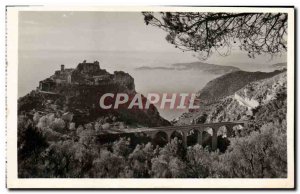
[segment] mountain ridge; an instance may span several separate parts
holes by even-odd
[[[212,64],[200,62],[193,62],[189,63],[177,63],[173,64],[169,67],[161,66],[154,67],[146,66],[142,66],[134,69],[142,71],[143,70],[168,70],[170,71],[175,70],[180,71],[191,70],[195,70],[202,71],[213,74],[219,75],[240,70],[238,67],[231,66],[227,66]]]

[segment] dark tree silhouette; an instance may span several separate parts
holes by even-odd
[[[210,56],[213,52],[216,52],[223,56],[229,55],[233,46],[238,46],[241,50],[246,51],[249,57],[253,58],[257,55],[267,53],[272,55],[287,51],[287,21],[288,15],[285,13],[212,13],[182,12],[161,12],[157,13],[149,12],[143,12],[145,23],[158,27],[168,32],[166,39],[167,41],[183,51],[193,51],[199,53],[199,57],[205,59]]]

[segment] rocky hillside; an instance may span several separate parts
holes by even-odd
[[[115,109],[109,109],[105,110],[100,108],[99,101],[101,96],[106,93],[111,93],[115,94],[120,93],[126,93],[130,96],[136,95],[134,80],[129,74],[121,71],[117,71],[111,74],[97,67],[97,75],[90,74],[95,70],[89,72],[89,69],[83,71],[82,63],[78,65],[77,69],[62,69],[61,72],[57,71],[56,74],[40,82],[40,87],[18,100],[18,110],[19,114],[27,114],[32,115],[37,111],[43,114],[53,113],[62,115],[67,113],[72,114],[73,122],[78,125],[92,122],[100,118],[115,118],[116,121],[124,123],[133,127],[136,126],[158,126],[169,125],[170,123],[161,117],[154,105],[150,105],[150,108],[143,110],[135,108],[130,110],[125,108]],[[68,76],[73,80],[66,83],[64,78]],[[146,102],[146,98],[142,97],[144,102]]]
[[[281,97],[286,93],[287,80],[286,77],[286,72],[284,72],[271,78],[249,83],[244,87],[236,92],[234,96],[229,96],[220,102],[208,117],[207,121],[210,122],[226,121],[235,120],[249,120],[250,117],[254,116],[257,111],[263,107],[267,106],[275,101],[281,101],[286,99]],[[218,109],[222,107],[222,111]]]
[[[245,120],[252,121],[257,125],[261,125],[271,120],[276,119],[280,122],[286,117],[286,95],[287,91],[286,89],[287,83],[286,72],[279,72],[277,71],[270,74],[263,74],[268,76],[273,75],[272,77],[258,80],[260,81],[249,81],[249,83],[237,90],[233,90],[229,85],[233,92],[227,93],[222,95],[223,98],[218,98],[219,100],[208,103],[202,102],[200,105],[200,109],[195,111],[186,113],[180,117],[175,125],[179,125],[191,123],[205,123],[229,121]],[[211,83],[221,83],[221,79],[218,78]],[[242,72],[244,76],[247,72]],[[227,76],[222,76],[223,78],[227,78]],[[246,83],[244,79],[242,83]],[[261,76],[262,74],[257,74]]]
[[[242,88],[249,83],[263,79],[272,77],[284,71],[284,70],[280,71],[279,70],[272,72],[268,73],[264,72],[255,72],[237,71],[223,75],[209,82],[208,83],[198,94],[199,99],[203,102],[208,103],[212,103],[227,96],[232,95],[237,91]]]

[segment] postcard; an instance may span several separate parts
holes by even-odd
[[[180,6],[142,7],[96,7],[7,6],[7,104],[7,188],[13,189],[28,188],[49,188],[144,189],[293,189],[295,185],[294,87],[295,81],[294,30],[294,7],[184,7]]]

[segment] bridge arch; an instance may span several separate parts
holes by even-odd
[[[217,149],[218,141],[218,137],[219,125],[210,125],[212,126],[207,126],[203,129],[202,138],[202,146],[204,147],[209,146],[213,151]]]
[[[175,130],[171,133],[170,138],[171,140],[175,138],[176,137],[181,140],[183,139],[183,132],[179,130]]]
[[[157,145],[161,147],[162,147],[168,143],[170,139],[169,135],[167,135],[169,134],[163,131],[159,131],[157,132],[153,135],[152,142],[155,146]]]
[[[187,132],[187,146],[192,146],[196,144],[198,144],[202,145],[202,131],[200,130],[198,130],[194,128],[193,128]]]
[[[178,130],[174,130],[171,134],[170,136],[170,140],[171,140],[177,137],[181,142],[184,147],[187,147],[187,135],[185,131]]]
[[[230,144],[230,142],[229,138],[233,137],[233,133],[232,126],[230,125],[220,125],[217,129],[215,137],[211,137],[216,140],[216,145],[213,145],[215,143],[212,143],[212,148],[213,146],[221,152],[225,152]]]
[[[132,136],[127,136],[130,137],[131,143],[135,145],[142,144],[147,144],[147,143],[152,141],[152,137],[146,133],[142,132],[138,133],[136,133]]]
[[[220,126],[217,132],[217,136],[219,137],[219,136],[223,137],[227,137],[230,135],[228,135],[230,128],[230,127],[223,125],[225,126]]]
[[[244,126],[242,124],[236,123],[238,124],[229,124],[221,126],[220,127],[218,131],[218,136],[227,137],[225,138],[230,138],[241,135]]]

